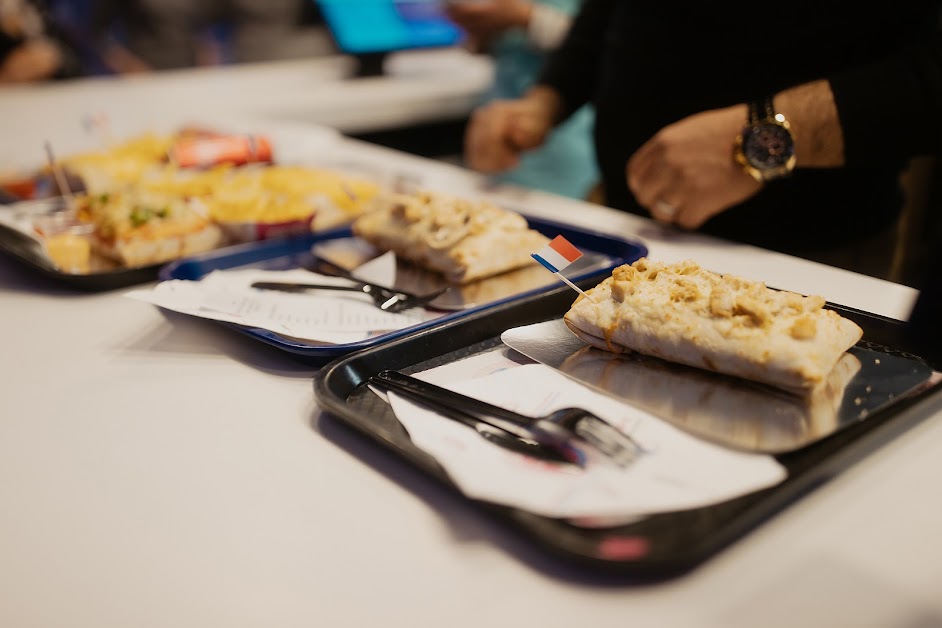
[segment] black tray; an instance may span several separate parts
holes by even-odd
[[[470,500],[506,522],[531,541],[570,563],[597,573],[615,574],[641,580],[670,578],[691,569],[796,500],[916,423],[942,408],[940,385],[937,381],[911,396],[901,399],[837,433],[804,448],[775,457],[788,471],[787,479],[773,487],[708,507],[649,516],[629,524],[603,528],[582,527],[566,520],[550,518],[525,511],[481,501]],[[558,318],[572,305],[573,291],[563,288],[428,329],[337,359],[320,370],[313,381],[317,402],[322,409],[371,437],[453,489],[459,491],[432,457],[415,447],[389,407],[362,383],[382,369],[396,369],[411,373],[432,368],[501,346],[500,333],[510,328]],[[858,346],[908,358],[939,371],[939,365],[926,362],[908,344],[903,323],[834,304],[827,305],[862,326],[865,335]]]
[[[56,282],[82,291],[93,292],[121,289],[158,280],[162,269],[169,264],[187,262],[198,257],[133,267],[126,267],[94,254],[95,268],[87,272],[67,272],[56,267],[37,241],[29,237],[12,226],[0,221],[0,252],[16,262]],[[292,246],[309,247],[316,242],[339,234],[348,235],[349,228],[335,228],[326,231],[274,238],[264,241],[239,244],[226,243],[204,254],[211,259],[240,259],[251,255],[253,250],[265,250],[269,247],[280,247],[284,250],[291,250]],[[0,206],[0,211],[16,211],[18,207],[29,205],[35,206],[31,213],[42,214],[41,207],[47,207],[51,212],[62,206],[61,196]]]
[[[311,250],[313,245],[326,245],[354,239],[350,228],[344,228],[326,233],[228,248],[209,252],[171,263],[159,271],[160,280],[180,279],[197,280],[215,270],[245,267],[253,267],[271,270],[284,270],[302,267],[313,261]],[[563,284],[546,271],[547,284],[538,288],[526,289],[496,300],[487,301],[459,311],[446,313],[429,321],[360,341],[340,344],[321,343],[288,337],[269,330],[247,327],[229,323],[221,323],[262,342],[272,345],[307,363],[322,365],[339,356],[390,341],[418,330],[434,327],[450,321],[461,320],[477,313],[535,295],[558,290]],[[588,270],[565,272],[570,280],[590,286],[596,284],[616,266],[633,262],[647,254],[646,247],[634,241],[530,216],[526,216],[531,227],[550,237],[562,235],[583,252],[595,254],[599,263]],[[484,279],[479,284],[490,280]]]
[[[102,291],[122,288],[155,280],[162,265],[157,264],[131,268],[118,268],[86,273],[75,273],[65,272],[57,268],[45,254],[36,241],[8,226],[0,223],[0,252],[16,262],[56,282],[85,291]]]

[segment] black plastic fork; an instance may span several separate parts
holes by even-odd
[[[265,281],[252,283],[254,288],[296,293],[301,293],[313,290],[333,290],[361,292],[370,296],[377,307],[385,312],[396,313],[427,305],[443,294],[450,286],[446,286],[427,294],[419,295],[364,281],[356,277],[348,270],[321,258],[315,258],[313,263],[304,267],[315,273],[347,279],[352,284],[348,285],[322,284],[310,282],[273,282]]]
[[[529,444],[529,455],[585,466],[592,458],[604,460],[620,467],[629,467],[643,452],[642,448],[629,436],[593,413],[580,408],[564,408],[540,417],[531,417],[456,392],[394,370],[383,370],[367,380],[378,388],[399,393],[447,417],[475,427],[475,421],[505,432]]]

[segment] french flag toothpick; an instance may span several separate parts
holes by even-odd
[[[543,248],[539,252],[531,254],[534,259],[572,288],[581,294],[585,294],[582,290],[561,274],[561,271],[584,255],[580,251],[561,235],[558,235]]]

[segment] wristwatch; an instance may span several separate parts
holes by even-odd
[[[774,111],[772,96],[749,103],[749,119],[736,141],[734,154],[736,162],[742,166],[747,173],[760,182],[766,182],[788,176],[795,167],[796,160],[793,138],[790,131],[790,125],[783,115]]]

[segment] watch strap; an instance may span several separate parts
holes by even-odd
[[[749,125],[754,126],[764,120],[770,119],[774,119],[775,113],[772,96],[765,96],[757,100],[753,100],[749,102]]]

